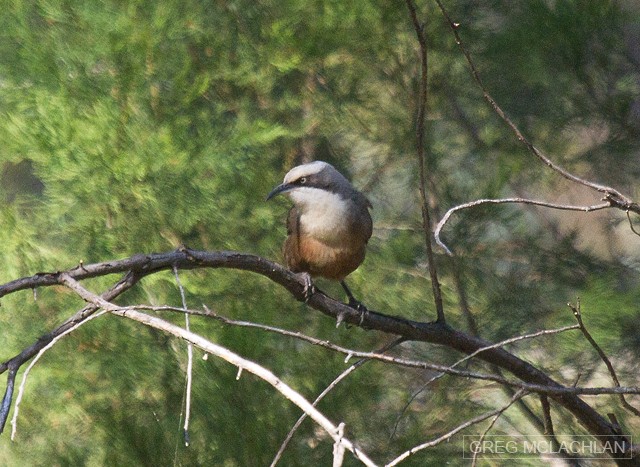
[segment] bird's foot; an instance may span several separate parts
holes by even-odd
[[[361,328],[365,319],[369,312],[369,310],[360,302],[354,299],[348,301],[347,306],[354,309],[360,313],[360,319],[358,325]],[[340,326],[344,320],[346,313],[342,312],[337,315],[336,328]],[[348,329],[350,326],[348,323],[346,326]]]
[[[303,272],[301,275],[304,281],[304,287],[303,292],[304,298],[304,302],[307,303],[310,298],[316,293],[316,289],[311,277],[309,273]]]
[[[368,310],[364,304],[352,297],[350,297],[348,302],[347,305],[352,308],[358,311],[363,312],[368,312]]]
[[[359,326],[362,327],[364,321],[369,312],[365,305],[358,301],[354,299],[352,301],[350,298],[348,305],[358,311],[360,314]]]
[[[365,318],[368,313],[366,306],[356,299],[344,281],[340,282],[348,298],[348,302],[347,305],[352,308],[360,312],[360,319],[359,326],[362,326]]]

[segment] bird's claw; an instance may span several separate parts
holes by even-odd
[[[313,285],[312,279],[309,273],[304,272],[302,274],[304,282],[303,297],[304,295],[304,302],[307,303],[310,298],[316,293],[316,289],[314,283]]]

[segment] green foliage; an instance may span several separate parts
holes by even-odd
[[[141,253],[170,250],[184,244],[196,249],[237,249],[279,260],[287,206],[284,201],[264,202],[265,195],[291,165],[305,158],[327,159],[349,175],[371,197],[376,228],[365,263],[348,281],[369,308],[426,322],[434,317],[418,204],[414,125],[418,71],[415,36],[404,4],[375,1],[102,1],[13,0],[0,13],[0,235],[1,281]],[[268,465],[299,413],[269,387],[220,361],[196,359],[189,449],[180,440],[186,348],[179,341],[106,315],[65,337],[36,365],[28,381],[15,444],[0,437],[0,465]],[[623,10],[613,1],[458,1],[450,8],[488,89],[533,142],[575,173],[605,181],[625,191],[637,181],[639,74],[628,30],[640,23],[638,8]],[[453,216],[442,236],[459,257],[455,265],[437,249],[447,315],[452,325],[466,330],[474,321],[482,337],[492,341],[573,322],[565,303],[581,297],[587,326],[621,371],[622,384],[637,385],[638,335],[636,237],[620,237],[608,248],[601,247],[619,230],[605,215],[581,224],[519,206],[468,209]],[[534,160],[486,104],[434,3],[419,4],[429,42],[428,186],[437,220],[453,205],[479,198],[523,195],[552,199],[564,192],[578,204],[593,203]],[[447,377],[419,391],[432,375],[368,362],[319,405],[332,420],[345,421],[348,431],[373,457],[384,460],[495,406],[494,389]],[[279,326],[359,349],[378,349],[391,337],[340,327],[298,303],[268,280],[241,271],[180,271],[190,307],[205,304],[222,315]],[[277,335],[192,319],[196,332],[270,368],[311,400],[345,368],[344,358]],[[59,288],[6,296],[0,309],[3,362],[82,307],[82,302]],[[575,332],[519,344],[514,351],[568,384],[583,367],[582,383],[609,381],[594,350]],[[284,455],[283,465],[330,465],[331,445],[307,420]],[[122,298],[123,303],[181,304],[173,273],[154,274]],[[413,457],[405,466],[456,461],[462,456],[456,440]],[[446,349],[414,344],[402,351],[412,357],[451,364],[459,357]],[[495,428],[533,433],[522,415],[511,408],[508,420]],[[88,281],[90,289],[102,292],[116,277]],[[319,280],[319,287],[341,297],[340,287]],[[603,401],[602,413],[620,409],[613,398]],[[599,243],[585,244],[584,234],[599,230]],[[465,295],[471,315],[460,305]]]

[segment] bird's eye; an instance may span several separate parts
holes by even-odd
[[[299,179],[299,183],[301,184],[305,184],[307,183],[307,179],[306,177],[302,177]]]

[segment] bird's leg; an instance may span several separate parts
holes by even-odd
[[[304,302],[307,303],[310,298],[315,294],[316,290],[315,286],[313,283],[311,276],[307,271],[300,273],[304,281],[304,287],[303,291],[304,297]]]
[[[347,295],[348,299],[348,306],[362,312],[368,312],[367,308],[359,301],[355,298],[350,290],[346,284],[343,279],[340,283]]]

